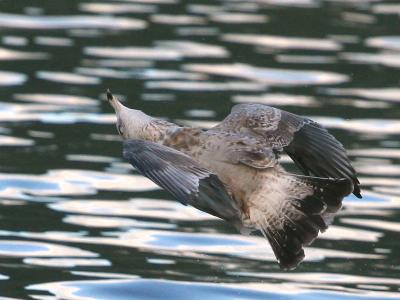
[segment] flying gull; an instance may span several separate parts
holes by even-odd
[[[261,104],[239,104],[234,106],[230,114],[218,125],[207,130],[200,128],[182,126],[149,116],[141,111],[125,107],[107,90],[107,97],[117,116],[117,130],[124,140],[123,145],[123,156],[142,174],[169,192],[184,205],[188,205],[230,222],[243,234],[258,230],[267,238],[282,269],[294,269],[304,258],[303,246],[311,244],[320,232],[324,232],[341,207],[343,198],[352,192],[356,197],[361,198],[359,183],[356,173],[349,160],[342,145],[327,130],[312,120],[281,110]],[[302,171],[304,176],[288,173],[279,163],[279,154],[285,151]]]

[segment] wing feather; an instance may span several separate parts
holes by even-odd
[[[303,125],[298,131],[294,133],[292,141],[287,145],[283,147],[288,154],[298,165],[299,161],[301,165],[313,175],[317,176],[337,178],[350,178],[353,183],[354,188],[353,192],[357,197],[361,197],[359,183],[356,172],[352,166],[349,159],[346,154],[345,150],[341,143],[336,140],[328,131],[318,124],[308,119],[304,119],[305,121]]]
[[[191,205],[201,210],[226,220],[233,221],[238,220],[240,215],[239,210],[236,204],[229,195],[225,188],[224,184],[219,180],[217,176],[201,166],[191,158],[183,153],[174,149],[148,141],[138,140],[128,140],[123,142],[123,156],[142,174],[169,192],[182,203],[186,205]]]
[[[351,180],[353,185],[353,192],[357,197],[361,198],[359,183],[356,172],[352,166],[350,161],[342,144],[338,141],[324,128],[319,124],[309,119],[281,110],[261,104],[240,104],[233,107],[232,112],[218,125],[213,129],[230,132],[246,132],[246,135],[264,139],[264,147],[279,151],[284,150],[293,160],[305,175],[311,175],[320,177],[347,178]]]

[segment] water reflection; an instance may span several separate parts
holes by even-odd
[[[229,12],[231,13],[226,12],[226,13],[211,14],[210,18],[212,21],[217,22],[231,24],[260,24],[265,23],[268,21],[268,17],[264,15],[259,14],[237,13]]]
[[[79,266],[95,267],[96,266],[110,266],[111,264],[110,262],[104,259],[93,259],[71,258],[45,258],[47,259],[39,258],[26,258],[23,260],[24,264],[32,265],[49,267],[66,268],[73,268]]]
[[[4,71],[0,71],[0,86],[7,86],[20,85],[24,83],[27,79],[27,76],[24,74],[14,72]]]
[[[399,98],[399,5],[390,1],[269,0],[204,2],[168,0],[78,1],[61,3],[1,0],[0,24],[3,34],[0,40],[0,221],[1,299],[125,299],[138,298],[285,299],[395,299],[399,298],[399,265],[396,235],[399,230],[400,187]],[[363,200],[349,196],[331,228],[306,250],[306,260],[295,272],[280,272],[267,242],[260,235],[242,236],[225,222],[177,202],[147,179],[140,176],[121,157],[121,140],[114,129],[115,117],[102,94],[109,87],[129,106],[144,110],[150,114],[184,124],[210,128],[223,118],[235,103],[259,102],[311,117],[330,129],[346,147],[359,173],[363,188]],[[289,157],[284,155],[280,159],[289,170],[295,170]]]
[[[135,299],[158,299],[159,295],[159,291],[162,291],[163,299],[186,299],[189,297],[195,299],[203,299],[207,297],[220,300],[225,299],[272,299],[278,297],[281,299],[293,299],[295,294],[297,299],[309,299],[315,297],[319,299],[381,299],[386,296],[391,296],[390,293],[365,290],[362,294],[352,293],[351,289],[342,291],[325,291],[321,290],[307,291],[307,285],[286,284],[250,283],[233,284],[195,283],[183,282],[168,280],[154,280],[138,279],[136,280],[105,280],[66,282],[61,282],[37,285],[33,285],[27,288],[34,291],[48,291],[60,298],[65,299],[110,299],[110,297],[117,300],[131,299],[131,295],[135,295]],[[392,296],[399,297],[398,293]],[[283,292],[277,293],[278,289]]]
[[[348,89],[326,89],[327,93],[336,95],[355,96],[364,98],[369,99],[373,99],[387,101],[396,102],[400,101],[399,96],[400,92],[400,88],[357,88],[350,88]]]
[[[148,179],[138,175],[123,175],[91,171],[75,170],[51,170],[48,174],[40,175],[22,175],[0,174],[0,196],[6,197],[11,195],[23,199],[25,194],[40,196],[81,195],[89,195],[96,194],[98,190],[131,191],[145,191],[159,189],[156,185]]]
[[[400,232],[400,224],[399,224],[395,222],[391,222],[382,220],[378,220],[368,219],[370,220],[358,219],[344,218],[341,223],[355,225],[364,227],[368,227],[388,231]]]
[[[16,46],[17,47],[26,46],[28,43],[28,39],[24,37],[16,36],[3,36],[1,40],[4,45]]]
[[[292,95],[288,94],[263,94],[261,95],[238,95],[233,97],[233,102],[242,103],[260,103],[272,106],[297,106],[314,107],[320,105],[318,101],[312,97],[308,96]]]
[[[382,36],[380,37],[376,37],[370,38],[366,40],[366,44],[369,46],[379,48],[390,50],[400,50],[400,37],[396,36]]]
[[[396,134],[400,132],[400,121],[396,120],[384,119],[386,120],[378,119],[360,119],[346,120],[338,118],[320,117],[314,117],[317,121],[321,123],[325,126],[329,128],[339,128],[360,133],[372,134]]]
[[[29,52],[13,50],[4,48],[0,48],[0,60],[37,60],[44,59],[48,58],[48,54],[44,53]]]
[[[103,232],[102,236],[97,237],[65,232],[47,232],[43,233],[31,232],[23,232],[19,233],[11,232],[6,232],[5,235],[31,239],[38,239],[55,242],[60,241],[85,245],[98,245],[133,248],[139,251],[145,251],[148,253],[161,253],[167,257],[172,256],[177,256],[183,258],[195,259],[199,262],[207,263],[209,259],[218,260],[214,264],[220,266],[226,260],[233,260],[245,267],[246,262],[258,261],[274,263],[275,257],[271,250],[267,247],[266,241],[261,237],[247,237],[235,234],[231,235],[212,233],[197,233],[195,234],[170,230],[155,230],[134,228],[127,231],[115,231]],[[326,260],[336,259],[356,261],[359,260],[380,261],[386,258],[385,253],[373,254],[350,251],[333,250],[324,248],[313,248],[306,249],[306,262],[320,262]],[[368,236],[367,239],[362,239],[363,242],[368,240]],[[376,237],[372,239],[376,242]]]
[[[64,72],[38,71],[36,76],[40,79],[52,81],[56,82],[60,82],[68,84],[98,84],[101,82],[100,78],[88,76],[85,76],[77,74]]]
[[[34,40],[36,44],[45,46],[58,47],[66,47],[73,46],[74,42],[72,39],[66,38],[55,37],[47,36],[36,36]]]
[[[395,4],[390,3],[386,4],[376,4],[372,6],[372,10],[374,13],[385,14],[400,14],[400,6],[399,4]]]
[[[263,91],[266,89],[266,85],[261,83],[257,83],[241,81],[233,81],[221,83],[206,81],[199,82],[197,81],[151,81],[146,83],[146,87],[150,89],[157,89],[179,91],[200,91],[204,92],[211,91]]]
[[[270,85],[287,86],[321,84],[335,84],[345,82],[349,79],[346,75],[329,72],[302,70],[287,70],[283,69],[261,68],[243,64],[233,64],[231,65],[227,64],[219,65],[197,64],[190,64],[183,66],[186,70],[203,73],[231,77],[229,76],[252,80]]]
[[[157,15],[151,16],[150,20],[154,23],[166,24],[171,25],[200,25],[205,23],[205,21],[202,17],[185,15],[173,15],[159,14]]]
[[[292,38],[280,36],[261,35],[237,34],[227,34],[222,37],[225,41],[244,44],[248,44],[257,46],[261,46],[270,48],[283,49],[299,49],[331,51],[336,51],[341,49],[341,45],[334,41],[321,39],[299,38],[300,37]]]
[[[33,140],[29,139],[20,138],[9,136],[0,135],[0,147],[9,146],[30,146],[34,145],[35,142]]]
[[[138,221],[130,218],[126,218],[105,216],[104,217],[100,216],[78,215],[67,215],[63,220],[63,222],[77,225],[85,227],[100,228],[149,228],[172,229],[177,227],[173,224],[168,224],[160,222],[142,221]],[[151,217],[160,218],[162,217],[155,215],[154,217],[153,215]],[[115,210],[114,206],[110,206],[110,208]],[[117,215],[119,214],[113,213],[110,215]],[[144,217],[141,214],[140,217]]]
[[[83,3],[79,5],[79,10],[86,12],[95,13],[123,14],[130,13],[153,13],[157,11],[157,7],[153,5],[149,4],[136,4],[114,3]]]
[[[111,47],[88,47],[84,50],[86,54],[91,56],[100,57],[124,59],[139,59],[162,60],[176,60],[181,57],[181,53],[177,51],[170,49],[159,49],[139,47],[121,47],[117,48]]]
[[[98,100],[92,98],[81,96],[72,95],[52,94],[35,94],[29,93],[31,94],[15,94],[14,99],[16,100],[35,103],[43,103],[55,105],[69,106],[73,107],[80,106],[89,106],[98,104]]]
[[[0,254],[5,257],[64,257],[68,256],[77,257],[97,257],[97,254],[89,251],[67,246],[63,246],[59,245],[40,242],[28,241],[2,240],[0,242]]]
[[[229,56],[229,52],[220,46],[201,43],[180,41],[160,41],[156,43],[155,48],[133,47],[121,47],[117,48],[105,47],[89,47],[85,50],[88,55],[99,57],[141,59],[164,60],[174,60],[181,59],[185,57],[201,57],[224,58]]]
[[[0,274],[0,280],[6,280],[10,277],[4,275]]]
[[[341,57],[354,63],[367,64],[379,64],[390,67],[395,68],[399,68],[400,66],[400,55],[396,53],[390,53],[392,52],[384,53],[386,52],[376,54],[364,53],[356,53],[352,52],[354,53],[345,53],[341,54]]]
[[[161,219],[186,220],[211,220],[216,218],[197,210],[192,207],[183,205],[174,201],[159,200],[153,199],[133,199],[129,201],[93,200],[80,200],[66,201],[50,204],[50,208],[60,211],[72,213],[80,213],[98,215],[127,216],[132,216]],[[90,218],[86,218],[86,222],[90,223]],[[115,219],[110,219],[110,223],[114,223]],[[116,219],[120,221],[122,219]],[[134,222],[132,219],[130,222]]]
[[[124,18],[101,16],[93,16],[89,15],[83,16],[32,16],[0,13],[0,27],[7,28],[17,28],[25,30],[30,30],[35,29],[39,30],[58,29],[89,28],[117,29],[122,30],[136,30],[145,28],[146,24],[144,21],[130,18]]]

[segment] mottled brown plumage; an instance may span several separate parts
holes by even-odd
[[[294,114],[261,104],[240,104],[233,107],[231,114],[226,117],[215,129],[226,132],[244,133],[248,136],[264,139],[265,146],[276,151],[280,151],[284,150],[302,170],[307,175],[312,175],[322,177],[343,178],[347,178],[351,180],[354,186],[353,193],[359,198],[361,198],[359,183],[354,169],[351,164],[341,143],[339,142],[321,126],[317,123],[309,119]]]
[[[168,191],[183,204],[189,204],[201,210],[231,222],[239,230],[244,234],[259,229],[268,240],[282,268],[289,269],[296,267],[304,257],[303,245],[308,245],[318,236],[319,232],[326,230],[333,216],[340,208],[343,197],[352,192],[361,198],[357,177],[342,146],[337,140],[318,124],[308,119],[264,105],[256,104],[237,105],[232,109],[232,113],[216,127],[206,130],[200,128],[182,127],[169,122],[153,118],[140,111],[126,108],[109,93],[108,98],[117,115],[117,128],[124,140],[124,157],[143,174]],[[307,175],[322,176],[327,178],[294,175],[286,172],[279,163],[279,155],[280,151],[286,151]]]

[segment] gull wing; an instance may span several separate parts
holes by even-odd
[[[239,210],[236,204],[229,195],[224,185],[217,176],[201,166],[190,157],[181,152],[166,146],[147,141],[134,139],[123,142],[123,156],[142,174],[169,192],[182,203],[185,205],[191,205],[198,209],[223,219],[230,221],[234,221],[238,220],[240,215]]]
[[[250,136],[262,137],[266,144],[266,146],[278,151],[284,150],[293,160],[299,168],[303,171],[305,175],[312,175],[320,177],[343,178],[347,178],[351,180],[353,184],[353,192],[357,197],[361,198],[359,183],[356,172],[353,168],[342,144],[333,137],[327,130],[317,123],[309,119],[281,110],[261,104],[240,104],[233,107],[231,114],[226,117],[220,124],[212,129],[233,132],[239,132],[244,133]]]
[[[278,163],[277,159],[277,155],[272,149],[267,147],[263,141],[254,137],[239,133],[216,130],[203,130],[199,128],[183,127],[177,129],[165,139],[164,144],[175,149],[185,149],[186,153],[193,151],[194,153],[205,152],[208,159],[203,157],[203,159],[215,161],[220,161],[232,164],[243,164],[256,169],[263,169],[273,167]],[[188,149],[188,145],[192,145],[192,149]]]
[[[267,147],[264,141],[250,136],[238,133],[215,130],[209,130],[203,134],[206,135],[206,142],[204,142],[210,156],[215,161],[220,161],[232,164],[243,164],[251,168],[260,169],[272,168],[278,164],[277,155],[272,148]]]
[[[231,163],[236,164],[240,163],[256,169],[262,169],[274,167],[277,163],[277,155],[273,152],[271,148],[265,147],[264,143],[259,142],[256,140],[243,137],[233,137],[231,142],[221,146],[221,150],[224,150],[224,158]]]

